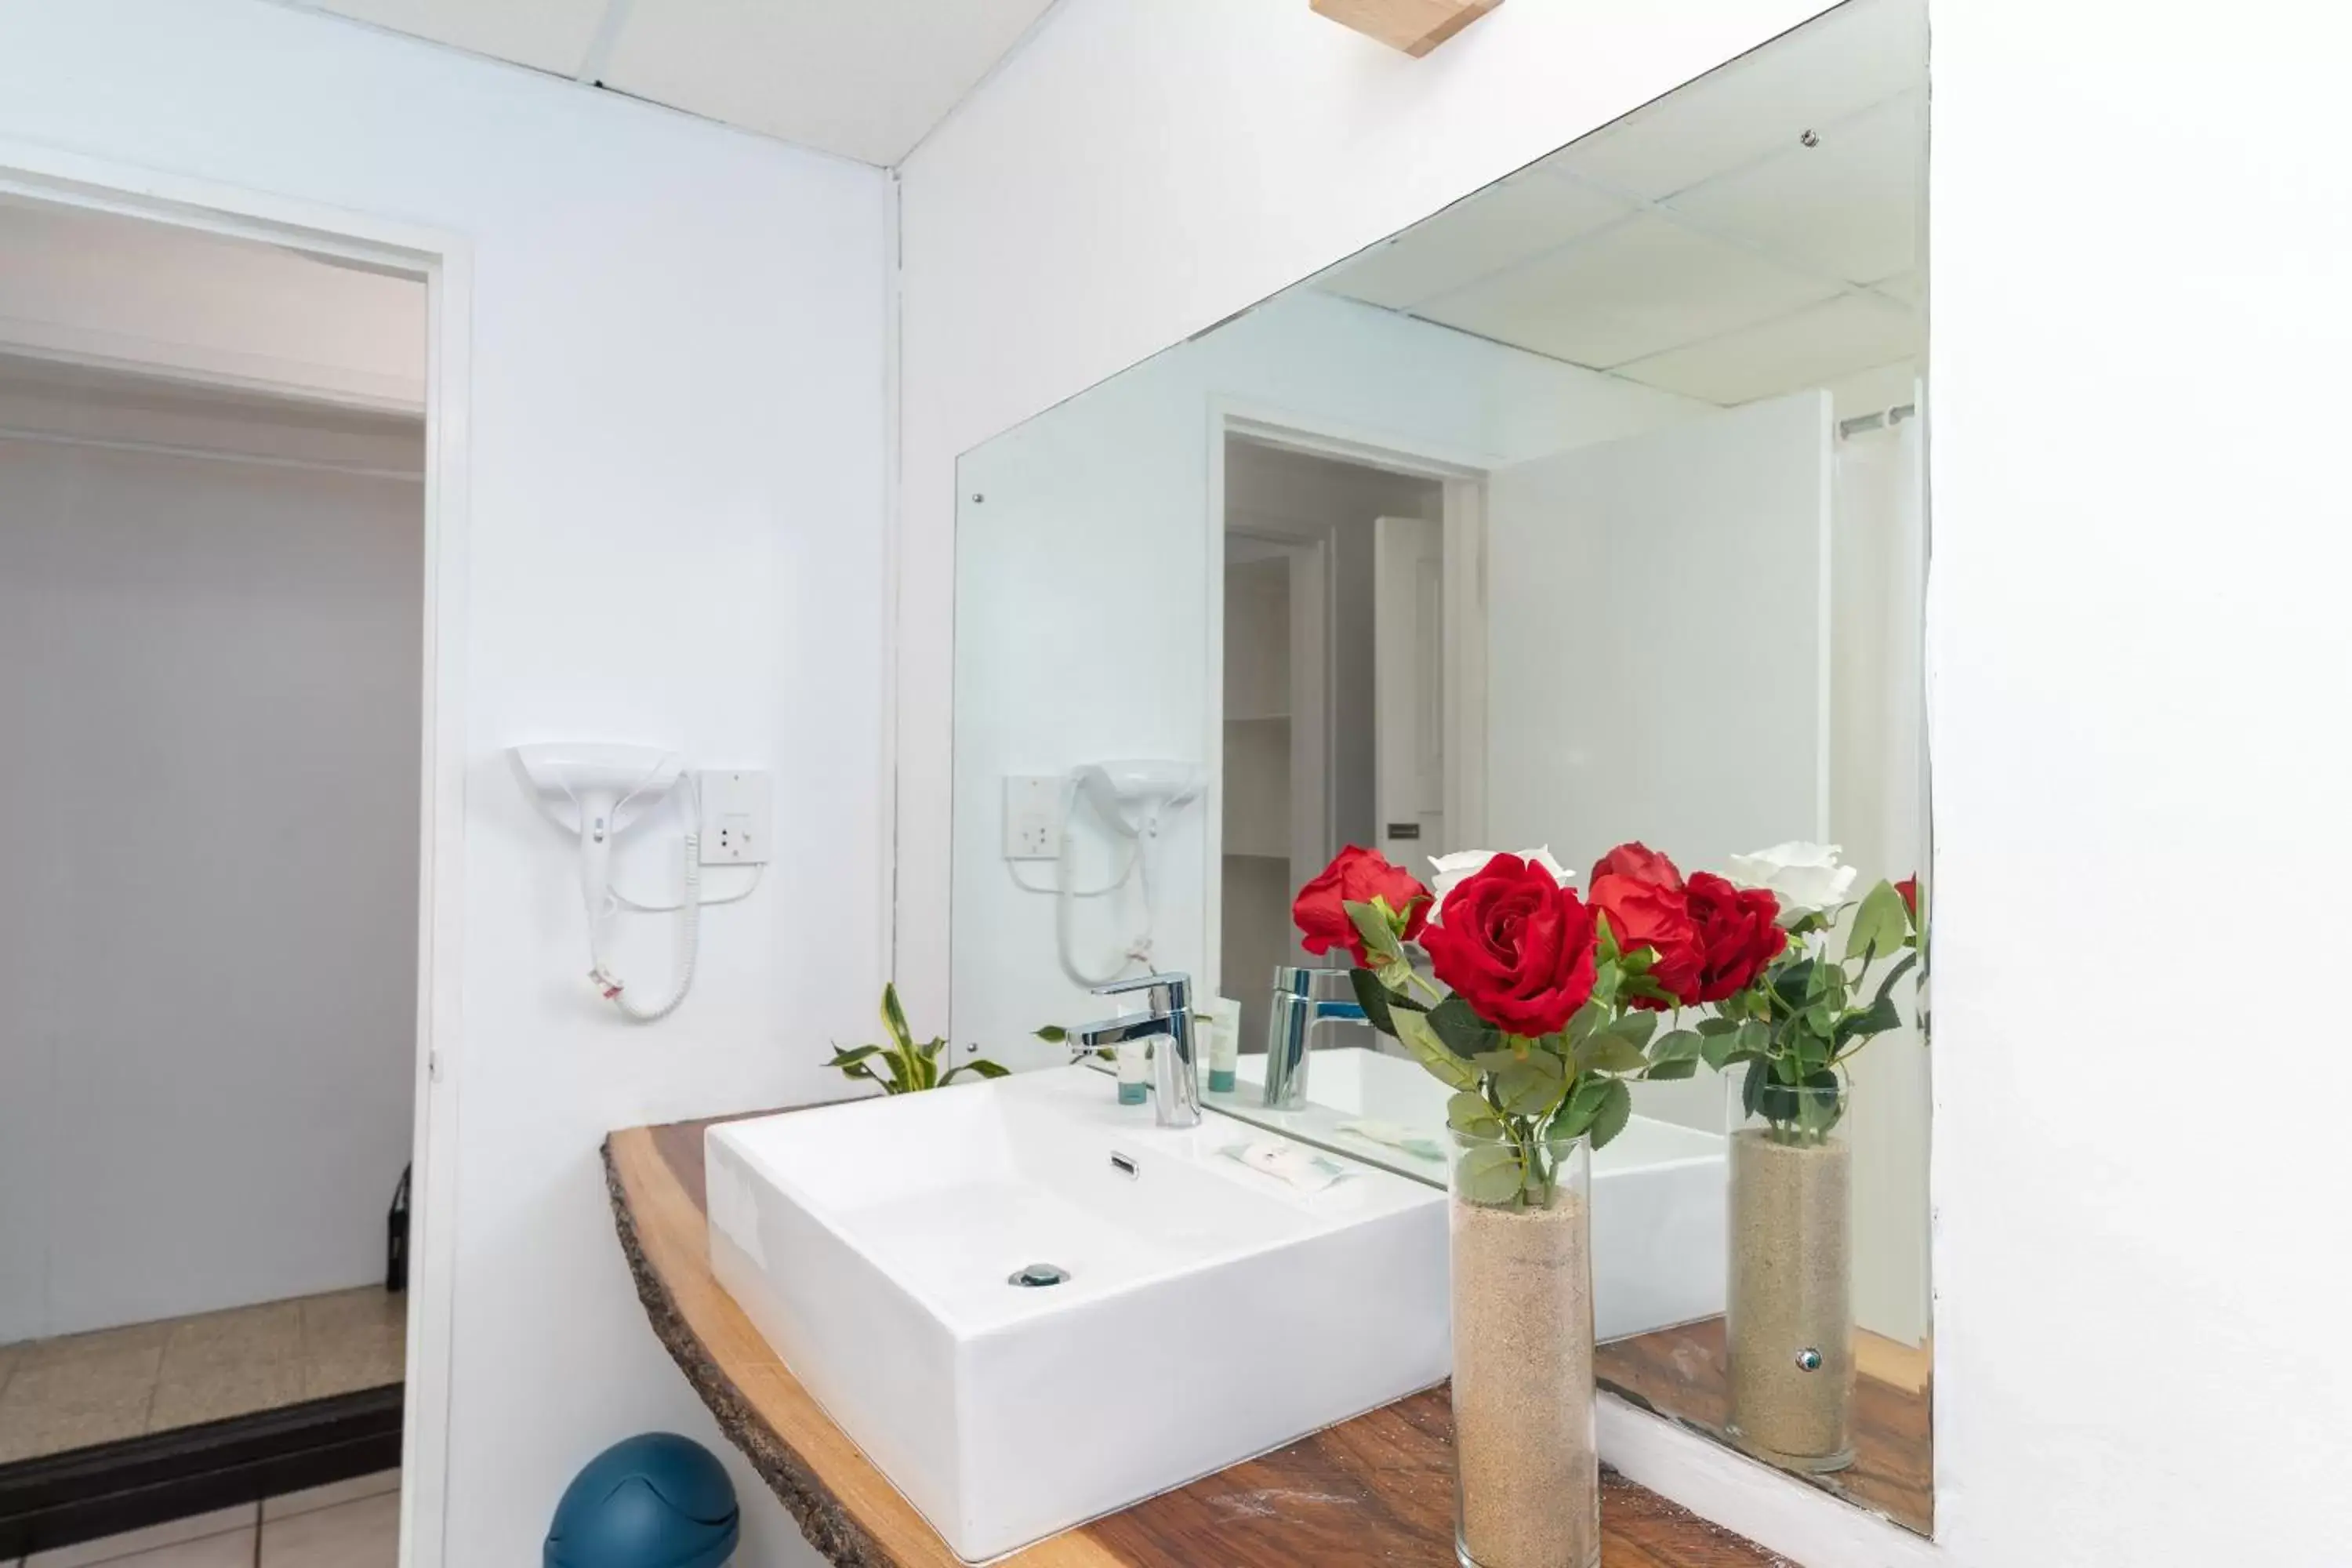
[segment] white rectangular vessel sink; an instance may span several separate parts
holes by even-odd
[[[1726,1304],[1726,1139],[1721,1135],[1637,1115],[1617,1137],[1593,1155],[1592,1233],[1596,1336],[1604,1342],[1720,1314]],[[1308,1058],[1308,1105],[1298,1111],[1271,1112],[1256,1102],[1263,1085],[1264,1056],[1240,1058],[1232,1112],[1305,1140],[1444,1184],[1448,1089],[1413,1061],[1370,1048],[1318,1049]],[[1440,1152],[1434,1159],[1340,1130],[1360,1120],[1403,1128]]]
[[[1445,1209],[1441,1192],[1352,1161],[1336,1184],[1310,1193],[1222,1153],[1268,1134],[1213,1114],[1189,1131],[1156,1128],[1150,1107],[1118,1107],[1109,1078],[1078,1067],[712,1127],[705,1143],[713,1268],[797,1378],[964,1561],[982,1562],[1438,1382],[1449,1371]]]

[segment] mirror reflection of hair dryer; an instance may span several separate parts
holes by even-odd
[[[1160,843],[1170,816],[1198,801],[1207,786],[1207,771],[1198,763],[1153,759],[1130,759],[1079,764],[1066,774],[1055,853],[1056,938],[1060,965],[1072,982],[1090,988],[1109,983],[1131,972],[1155,971],[1156,889],[1160,882]],[[1141,926],[1110,970],[1099,971],[1079,959],[1074,932],[1076,906],[1080,898],[1115,897],[1132,880],[1139,885]],[[1125,865],[1104,888],[1083,890],[1074,888],[1074,840],[1081,803],[1108,836],[1128,847]]]

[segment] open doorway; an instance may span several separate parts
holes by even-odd
[[[0,199],[0,853],[11,892],[0,919],[0,1557],[198,1519],[265,1532],[264,1498],[287,1518],[316,1503],[366,1508],[348,1522],[396,1544],[407,1326],[407,1219],[417,1077],[421,788],[425,729],[426,285],[423,278],[110,212]]]
[[[1264,1042],[1272,971],[1279,965],[1329,963],[1303,954],[1289,912],[1293,895],[1345,843],[1379,847],[1399,862],[1416,866],[1444,837],[1446,708],[1444,683],[1446,484],[1441,480],[1231,433],[1224,452],[1223,805],[1220,866],[1220,972],[1224,994],[1241,1002],[1243,1047],[1255,1050]]]

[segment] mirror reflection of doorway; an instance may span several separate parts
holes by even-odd
[[[1221,856],[1221,989],[1242,1005],[1242,1048],[1262,1049],[1273,969],[1283,964],[1328,963],[1303,953],[1288,912],[1294,894],[1345,843],[1379,847],[1402,864],[1417,866],[1442,836],[1443,482],[1230,435],[1224,468],[1223,830]]]

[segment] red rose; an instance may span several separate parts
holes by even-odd
[[[1691,876],[1686,890],[1687,910],[1702,947],[1702,960],[1695,994],[1684,999],[1690,1004],[1717,1003],[1748,987],[1786,947],[1788,936],[1779,924],[1780,907],[1776,897],[1765,889],[1741,889],[1719,876],[1701,871]]]
[[[1595,886],[1605,876],[1620,876],[1676,892],[1684,890],[1684,878],[1668,857],[1635,841],[1619,845],[1596,862],[1591,874]]]
[[[1905,904],[1907,912],[1916,928],[1917,919],[1917,888],[1916,874],[1895,884],[1895,889]]]
[[[1593,911],[1605,918],[1620,952],[1629,954],[1646,947],[1655,953],[1647,975],[1672,998],[1629,998],[1632,1005],[1656,1011],[1695,1001],[1705,954],[1678,873],[1660,856],[1653,859],[1675,879],[1673,884],[1608,871],[1597,874],[1589,895]]]
[[[1448,893],[1439,923],[1430,925],[1421,937],[1438,979],[1465,999],[1482,1019],[1511,1034],[1531,1037],[1557,1033],[1590,997],[1596,976],[1594,916],[1572,890],[1558,884],[1551,873],[1512,854],[1501,853]]]
[[[1421,937],[1431,902],[1428,889],[1410,874],[1376,851],[1351,845],[1344,848],[1326,868],[1300,890],[1291,910],[1307,952],[1318,955],[1344,947],[1359,968],[1370,966],[1363,941],[1343,905],[1349,902],[1370,904],[1376,899],[1383,900],[1391,911],[1406,919],[1401,935],[1408,942]]]

